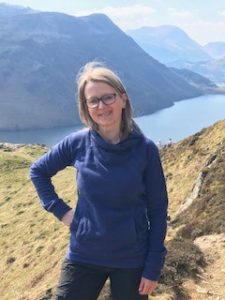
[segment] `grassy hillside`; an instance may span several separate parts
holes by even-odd
[[[225,188],[224,184],[225,180],[225,120],[216,123],[215,125],[205,129],[169,147],[162,149],[161,155],[165,172],[170,202],[169,212],[171,221],[168,232],[167,241],[167,245],[169,252],[163,274],[163,282],[167,285],[162,287],[163,293],[169,286],[170,296],[172,293],[172,299],[191,299],[195,300],[204,299],[212,299],[206,292],[201,299],[201,292],[197,292],[195,296],[192,295],[184,288],[185,282],[191,279],[197,287],[197,291],[202,289],[199,286],[204,273],[207,281],[210,275],[205,274],[208,265],[218,259],[222,260],[221,269],[225,268],[225,262],[222,258],[225,253],[225,248],[215,256],[209,257],[208,252],[203,251],[201,245],[197,242],[199,238],[206,237],[206,240],[213,240],[215,236],[219,236],[219,242],[224,244],[225,220]],[[217,281],[212,279],[213,286],[217,286]],[[223,273],[222,281],[225,282],[225,274]]]
[[[0,165],[3,175],[0,180],[0,205],[1,209],[0,216],[1,233],[0,242],[0,254],[3,259],[0,274],[1,287],[0,292],[2,300],[15,299],[40,299],[43,295],[43,291],[47,291],[52,288],[57,280],[57,276],[61,260],[64,254],[67,240],[68,229],[49,214],[41,209],[33,187],[28,176],[28,169],[32,161],[47,150],[40,146],[26,146],[13,149],[0,149]],[[69,202],[74,201],[74,189],[72,183],[74,177],[72,169],[68,169],[63,172],[63,176],[57,175],[54,180],[59,191],[64,191],[62,196]]]
[[[196,237],[217,233],[225,232],[225,189],[224,185],[225,175],[225,121],[222,121],[168,148],[162,149],[161,155],[167,180],[170,203],[170,212],[171,222],[169,227],[167,240],[168,254],[160,285],[156,293],[150,298],[155,300],[192,299],[183,286],[185,280],[198,280],[201,270],[205,268],[207,264],[205,254],[194,242]],[[36,194],[28,176],[28,170],[31,163],[48,149],[40,145],[14,145],[0,144],[0,167],[1,171],[0,184],[0,226],[1,230],[0,243],[0,254],[1,258],[0,273],[0,288],[1,300],[37,300],[52,299],[57,281],[60,267],[67,245],[69,230],[62,223],[41,208]],[[68,168],[55,176],[53,180],[57,191],[71,206],[75,206],[76,200],[76,191],[74,185],[74,172],[73,168]],[[185,210],[178,214],[178,210],[193,193],[193,189],[197,184],[198,189],[197,193],[193,198],[192,204]],[[100,299],[108,299],[107,287]]]
[[[183,225],[182,236],[188,237],[193,239],[200,236],[215,233],[219,234],[225,232],[225,177],[225,121],[216,123],[213,127],[205,129],[191,137],[186,139],[170,148],[165,151],[163,155],[164,164],[168,180],[168,184],[171,201],[171,215],[173,220],[174,214],[181,204],[188,200],[194,189],[197,189],[192,198],[192,203],[185,211],[176,214],[175,225]],[[177,153],[175,158],[172,152]]]
[[[209,158],[217,151],[224,142],[225,138],[225,121],[217,122],[213,127],[206,128],[192,136],[185,139],[180,142],[175,144],[171,147],[162,150],[161,155],[163,161],[170,199],[170,212],[172,219],[177,209],[188,195],[190,194],[200,172],[204,167]]]

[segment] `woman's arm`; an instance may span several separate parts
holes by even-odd
[[[55,191],[54,187],[50,178],[55,175],[59,171],[72,164],[74,157],[75,153],[73,153],[71,143],[72,145],[72,134],[64,139],[36,161],[32,165],[30,169],[30,177],[35,187],[40,199],[42,206],[48,211],[53,213],[57,218],[61,220],[66,213],[71,210],[71,207],[65,203],[62,199],[60,199]]]
[[[166,253],[166,249],[164,245],[164,241],[166,233],[167,225],[167,212],[168,202],[166,186],[165,180],[159,154],[158,148],[154,143],[150,141],[148,147],[148,160],[147,167],[145,175],[145,179],[147,198],[147,213],[148,219],[150,223],[148,245],[148,252],[146,260],[145,267],[143,273],[143,277],[152,281],[156,281],[160,278],[160,273],[164,263]]]

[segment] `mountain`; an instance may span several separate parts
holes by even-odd
[[[11,17],[22,14],[33,13],[37,12],[28,7],[24,7],[20,6],[12,5],[5,3],[0,3],[0,15],[1,19]]]
[[[225,82],[225,42],[209,43],[203,47],[190,38],[186,33],[177,27],[168,25],[153,27],[145,27],[134,30],[127,31],[127,34],[131,36],[147,53],[156,59],[165,64],[169,67],[173,67],[177,69],[186,69],[207,78],[212,82],[221,83]],[[203,80],[207,91],[213,86],[207,86],[207,81]],[[191,79],[190,75],[182,77],[188,80]],[[182,78],[181,72],[175,72],[179,74]],[[212,59],[212,57],[221,58],[219,59]]]
[[[19,129],[44,128],[73,125],[80,123],[75,102],[75,77],[79,69],[87,62],[93,60],[99,60],[104,62],[118,73],[127,88],[133,105],[135,116],[152,113],[158,110],[172,105],[176,101],[197,96],[202,93],[179,76],[151,57],[144,51],[106,16],[101,14],[95,14],[84,17],[75,17],[60,13],[38,12],[28,13],[26,9],[23,14],[21,8],[7,6],[8,18],[0,18],[0,130]],[[0,13],[4,13],[5,5],[1,5]],[[14,10],[9,14],[10,7]]]
[[[185,60],[193,62],[209,60],[211,58],[205,51],[203,47],[189,37],[184,31],[179,28],[175,26],[167,25],[152,27],[144,27],[134,30],[130,30],[126,33],[131,36],[147,53],[153,57],[161,62],[166,64],[173,61],[178,60]]]
[[[218,92],[218,87],[214,82],[203,76],[199,74],[194,72],[187,69],[179,69],[171,67],[171,71],[172,70],[180,76],[182,77],[194,86],[201,90],[202,90],[203,93],[216,92],[214,93]]]
[[[169,212],[170,220],[167,241],[168,254],[159,287],[156,291],[156,298],[161,300],[176,299],[208,299],[208,291],[213,299],[223,299],[225,292],[225,275],[224,271],[225,267],[224,255],[225,227],[225,187],[224,183],[225,173],[225,119],[169,147],[165,147],[160,151],[170,199]],[[28,176],[29,167],[34,160],[49,149],[40,145],[0,144],[0,167],[1,171],[0,184],[0,226],[1,230],[0,245],[1,267],[1,283],[0,288],[1,300],[28,300],[53,299],[55,289],[62,260],[66,251],[68,238],[68,228],[51,215],[41,208],[36,192]],[[76,205],[76,186],[74,189],[74,170],[70,166],[52,178],[60,196],[73,207]],[[104,298],[100,296],[99,300],[108,299],[108,285],[106,285]]]
[[[224,58],[218,59],[212,59],[208,61],[204,61],[193,63],[195,62],[183,61],[176,61],[172,63],[168,64],[168,66],[174,67],[179,69],[183,69],[184,68],[189,70],[200,74],[201,75],[218,84],[223,84],[224,86],[225,80],[225,56]]]
[[[216,59],[220,59],[225,57],[225,42],[212,42],[207,44],[203,47],[206,52],[212,57]]]

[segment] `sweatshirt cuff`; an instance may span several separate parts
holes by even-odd
[[[167,253],[166,249],[162,252],[150,252],[146,260],[145,266],[142,275],[143,277],[150,280],[157,281],[159,280],[164,263],[165,259],[165,257]]]
[[[158,281],[160,277],[161,273],[161,270],[149,270],[146,268],[144,268],[144,270],[142,274],[142,278],[143,277],[150,280],[154,281]]]
[[[61,199],[57,199],[59,200],[57,201],[52,209],[52,212],[60,221],[64,215],[70,210],[73,209]]]

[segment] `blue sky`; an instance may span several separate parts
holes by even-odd
[[[137,1],[127,0],[112,0],[108,1],[100,0],[48,0],[6,0],[5,3],[25,6],[44,11],[55,11],[62,12],[77,16],[86,15],[97,12],[106,14],[124,31],[145,26],[156,26],[168,24],[177,26],[186,31],[191,38],[203,45],[208,42],[219,41],[225,41],[225,0],[141,0]]]

